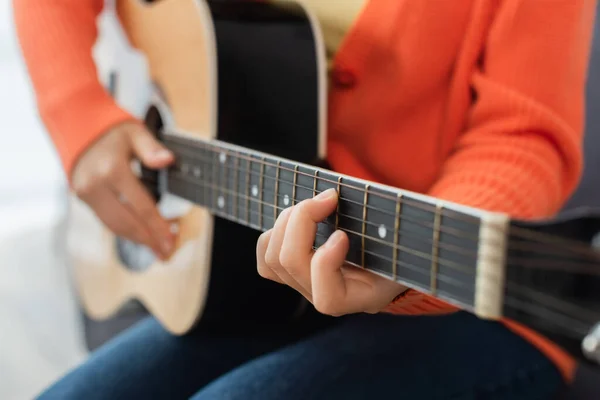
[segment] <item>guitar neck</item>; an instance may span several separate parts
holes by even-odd
[[[503,263],[502,250],[505,239],[504,225],[508,220],[502,216],[494,221],[490,214],[426,196],[360,180],[320,168],[299,163],[218,141],[206,141],[177,135],[165,134],[164,143],[176,156],[177,162],[166,171],[166,191],[211,210],[213,214],[260,231],[271,229],[279,215],[284,209],[331,188],[337,189],[339,199],[337,210],[319,225],[314,247],[321,246],[336,229],[345,230],[350,240],[350,247],[347,257],[349,263],[368,270],[422,292],[430,294],[483,316],[493,317],[501,315]]]

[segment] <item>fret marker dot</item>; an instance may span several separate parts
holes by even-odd
[[[380,225],[378,229],[378,234],[381,239],[384,239],[387,235],[387,230],[385,226],[386,225]]]
[[[288,195],[286,195],[288,194],[284,195],[283,202],[285,206],[288,206],[290,202],[290,199]]]
[[[195,177],[199,177],[201,176],[201,172],[200,168],[196,167],[193,169],[193,173]]]
[[[223,164],[225,163],[226,159],[227,158],[225,153],[223,151],[221,154],[220,152],[219,159],[220,163]]]
[[[223,196],[219,196],[218,199],[218,207],[222,209],[223,208],[225,204],[225,200],[224,200]]]
[[[256,185],[253,185],[251,189],[252,196],[256,196],[255,197],[258,195],[258,189]]]

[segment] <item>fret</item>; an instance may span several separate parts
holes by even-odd
[[[260,222],[262,231],[265,231],[272,228],[275,222],[274,215],[274,198],[276,191],[276,185],[277,167],[278,163],[277,160],[270,158],[263,158],[262,161],[263,165],[262,184],[262,195],[261,202],[262,212],[261,217],[262,221]]]
[[[340,201],[339,203],[340,190],[342,182],[342,176],[339,176],[337,180],[337,185],[336,189],[338,198],[338,202],[336,206],[335,219],[335,229],[337,230],[339,226],[339,207]]]
[[[210,174],[209,159],[208,161],[209,154],[205,148],[201,148],[195,152],[196,158],[194,167],[191,170],[190,176],[194,178],[195,182],[199,182],[200,187],[200,191],[198,194],[200,204],[208,208],[211,206],[210,201],[211,190],[210,185]],[[185,159],[181,154],[177,158],[184,162]],[[184,168],[189,172],[190,168]]]
[[[278,203],[281,209],[277,209],[275,210],[277,217],[279,216],[284,209],[293,205],[295,181],[294,177],[296,173],[294,164],[285,161],[281,161],[278,163],[277,194]]]
[[[367,214],[367,210],[369,187],[370,185],[367,184],[364,190],[363,209],[362,227],[361,248],[361,265],[364,269],[366,267],[365,262],[365,244],[366,236]]]
[[[233,158],[233,176],[232,183],[233,183],[231,199],[230,201],[232,205],[231,207],[232,209],[231,215],[237,220],[239,219],[238,200],[238,193],[243,193],[238,190],[239,186],[239,174],[238,172],[240,159],[238,154],[236,153]]]
[[[293,184],[292,189],[292,193],[291,204],[292,206],[296,204],[296,195],[297,187],[298,169],[298,165],[295,165],[294,167]]]
[[[263,212],[264,206],[263,208],[264,186],[264,180],[265,162],[265,158],[262,158],[260,162],[259,183],[259,201],[258,205],[259,213],[259,218],[258,225],[262,230],[263,226]]]
[[[206,166],[207,162],[206,160],[207,154],[207,150],[203,147],[195,151],[197,158],[195,164],[192,169],[192,174],[194,181],[198,183],[198,189],[196,194],[196,198],[199,203],[204,206],[207,206],[209,189],[207,182]]]
[[[249,211],[249,223],[251,227],[261,229],[262,206],[260,203],[260,199],[262,196],[262,170],[264,165],[260,157],[254,154],[250,154],[250,167],[249,169],[250,173],[249,184],[250,188]]]
[[[191,169],[187,176],[188,182],[192,182],[194,184],[190,188],[193,193],[192,196],[192,201],[198,204],[203,204],[203,200],[202,196],[204,192],[204,186],[201,179],[197,175],[199,170],[201,171],[198,160],[190,163]]]
[[[316,197],[317,193],[317,189],[318,173],[320,171],[316,170],[314,171],[313,186],[313,198]]]
[[[218,154],[215,150],[211,148],[210,155],[210,166],[212,170],[211,176],[212,178],[211,188],[212,188],[211,204],[211,208],[218,211],[219,181],[219,166],[217,158],[218,158]]]
[[[337,229],[335,223],[338,212],[334,212],[323,221],[317,225],[317,233],[314,244],[315,248],[317,248],[324,244],[331,234]],[[339,182],[340,178],[336,175],[327,171],[319,171],[317,180],[315,178],[315,185],[312,192],[321,193],[332,188],[339,188],[335,181]]]
[[[405,194],[404,193],[402,206],[400,212],[400,221],[398,245],[399,249],[398,260],[398,277],[403,280],[425,291],[429,291],[430,287],[431,255],[434,220],[435,212],[435,208],[432,204]]]
[[[206,150],[203,146],[196,151],[195,152],[197,157],[196,161],[193,166],[191,176],[195,184],[197,184],[196,188],[195,199],[198,203],[202,205],[206,205],[206,198],[207,186],[204,181],[203,170],[205,161],[204,161]]]
[[[167,187],[170,192],[188,200],[193,201],[193,195],[191,195],[187,189],[186,180],[185,176],[183,172],[183,166],[186,165],[186,160],[182,158],[178,158],[173,165],[168,168],[168,176]]]
[[[339,223],[338,228],[345,231],[349,239],[350,246],[346,260],[357,266],[362,266],[363,250],[361,233],[363,228],[363,208],[365,184],[350,178],[344,178],[343,185],[340,185],[339,208]],[[369,254],[365,254],[365,262],[369,264]]]
[[[438,264],[437,295],[453,299],[464,304],[474,305],[477,253],[480,224],[480,218],[471,216],[459,214],[445,208],[440,223],[438,258]]]
[[[400,215],[402,204],[402,194],[398,192],[397,196],[395,213],[394,234],[393,245],[392,272],[392,276],[394,281],[396,280],[398,275],[397,266],[398,254],[399,250],[398,245],[398,240],[400,224]]]
[[[302,166],[300,166],[295,169],[296,180],[295,189],[295,204],[313,197],[313,188],[315,185],[315,169],[310,168]]]
[[[435,212],[433,230],[433,234],[431,256],[431,265],[430,288],[431,295],[435,295],[437,291],[437,285],[438,271],[439,265],[438,254],[440,242],[439,243],[441,221],[442,217],[442,207],[439,203],[436,205]]]
[[[245,201],[245,213],[246,215],[245,220],[247,225],[250,225],[250,201],[251,193],[250,195],[251,185],[251,162],[250,158],[246,158],[245,163],[246,167],[245,168],[245,180],[243,185],[245,189],[239,193],[244,193]]]
[[[219,152],[215,151],[215,155],[217,158],[218,163],[216,164],[218,180],[217,181],[217,210],[222,213],[227,213],[227,209],[229,201],[227,201],[227,190],[228,186],[227,173],[227,163],[229,158],[230,158],[225,150],[221,149]]]
[[[276,171],[275,184],[274,194],[274,198],[273,205],[274,203],[273,212],[273,217],[274,221],[276,221],[278,216],[279,202],[279,181],[280,177],[281,161],[277,161]]]
[[[366,197],[366,210],[361,209],[364,215],[363,222],[355,228],[364,228],[364,238],[365,268],[372,270],[389,277],[394,277],[393,261],[395,252],[394,247],[395,223],[396,217],[395,213],[397,206],[397,193],[389,189],[376,186],[370,186],[364,190],[369,194]]]

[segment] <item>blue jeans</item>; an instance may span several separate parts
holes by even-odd
[[[330,325],[302,334],[276,328],[244,334],[201,331],[182,337],[170,336],[154,319],[148,318],[100,348],[81,366],[72,371],[42,394],[39,399],[81,400],[110,399],[276,400],[317,399],[500,399],[521,400],[552,399],[563,384],[556,368],[532,346],[499,324],[480,320],[462,311],[452,315],[431,317],[420,316],[356,315],[336,319]]]

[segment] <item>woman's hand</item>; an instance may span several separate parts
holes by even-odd
[[[334,316],[363,312],[376,314],[389,304],[395,297],[407,288],[367,271],[344,264],[350,243],[346,234],[339,230],[332,234],[325,244],[315,251],[312,248],[317,230],[317,224],[321,222],[335,210],[337,205],[337,192],[330,188],[312,199],[306,200],[283,211],[277,220],[274,227],[260,236],[257,247],[257,260],[258,272],[263,277],[290,286],[302,294],[321,313]]]
[[[115,234],[151,248],[157,256],[163,259],[169,258],[174,249],[174,236],[171,232],[169,224],[160,214],[152,197],[135,175],[131,167],[131,159],[138,158],[146,167],[154,169],[164,168],[174,161],[174,157],[142,124],[127,122],[113,128],[106,133],[85,152],[77,163],[73,173],[73,188],[78,197],[88,204],[103,223]]]

